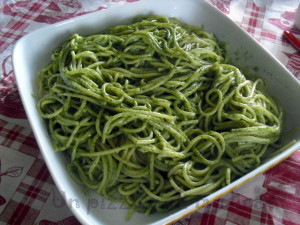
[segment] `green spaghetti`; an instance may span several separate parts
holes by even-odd
[[[53,52],[51,64],[44,68],[39,75],[40,98],[38,104],[38,109],[41,115],[47,122],[51,140],[56,151],[64,151],[69,158],[68,171],[75,180],[109,199],[124,202],[133,211],[143,212],[147,214],[169,210],[182,202],[210,194],[260,165],[262,158],[270,151],[269,147],[278,140],[282,127],[282,109],[263,90],[263,80],[250,81],[246,79],[239,69],[228,63],[229,58],[223,45],[218,42],[215,36],[205,31],[162,16],[140,16],[134,20],[132,24],[113,27],[100,34],[84,37],[74,34]]]

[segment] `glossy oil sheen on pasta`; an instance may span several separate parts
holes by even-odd
[[[39,78],[40,96],[38,107],[41,116],[46,119],[54,149],[58,151],[64,151],[69,159],[68,171],[74,179],[88,188],[92,189],[110,199],[124,202],[130,209],[129,217],[134,210],[148,214],[159,211],[169,210],[182,202],[210,194],[260,165],[261,159],[271,152],[270,146],[278,141],[282,124],[282,111],[275,101],[262,91],[263,84],[262,80],[251,81],[246,79],[239,69],[229,64],[225,47],[217,41],[216,37],[200,28],[192,27],[172,19],[161,16],[140,17],[134,19],[132,24],[113,27],[100,34],[84,37],[74,34],[53,52],[51,63],[41,71]]]

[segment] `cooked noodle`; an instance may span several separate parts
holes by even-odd
[[[102,33],[86,37],[75,34],[54,51],[51,64],[44,68],[39,77],[41,95],[38,105],[39,112],[47,121],[52,142],[56,151],[65,151],[70,159],[68,170],[74,179],[110,199],[124,202],[131,209],[149,214],[158,211],[164,211],[177,206],[180,202],[207,195],[211,193],[260,165],[262,158],[270,145],[278,140],[281,131],[282,109],[260,88],[264,83],[259,79],[255,81],[247,80],[237,67],[228,64],[228,56],[223,45],[218,42],[214,35],[207,33],[202,29],[189,26],[172,19],[161,16],[138,17],[132,24],[114,27]]]

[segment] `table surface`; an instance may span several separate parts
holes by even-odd
[[[21,0],[1,0],[0,5],[0,224],[22,224],[29,225],[33,224],[46,225],[59,224],[70,225],[79,224],[64,202],[51,177],[44,162],[26,117],[17,89],[11,61],[11,53],[14,43],[23,36],[41,27],[67,19],[97,10],[128,4],[137,0],[51,0]],[[300,224],[300,152],[297,152],[286,160],[243,186],[196,212],[182,219],[174,224],[219,224],[256,224],[286,224],[291,225]],[[296,15],[296,10],[300,2],[295,0],[233,0],[207,0],[232,19],[258,41],[265,48],[269,51],[300,80],[300,55],[282,35],[284,30],[288,30],[300,37],[300,31],[293,26]],[[103,205],[101,210],[114,210],[114,205]]]

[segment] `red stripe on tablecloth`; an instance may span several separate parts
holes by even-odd
[[[41,154],[36,142],[34,138],[32,137],[31,137],[31,133],[30,136],[28,136],[26,137],[22,143],[19,148],[19,151],[27,155],[29,155],[36,158]]]
[[[22,182],[17,189],[17,191],[25,195],[27,195],[35,199],[37,199],[44,202],[46,201],[49,194],[47,191],[45,191],[38,187],[32,186]]]
[[[263,29],[261,33],[261,35],[262,39],[266,40],[270,40],[271,42],[275,42],[277,38],[277,36],[276,32],[271,30]]]
[[[50,179],[50,175],[45,163],[43,159],[39,158],[37,158],[32,165],[32,166],[26,174],[38,180],[45,182],[52,183],[52,180]]]
[[[288,66],[294,69],[300,70],[300,60],[295,57],[291,60],[290,61]]]
[[[267,204],[282,208],[283,209],[287,210],[300,214],[300,203],[299,198],[295,197],[295,196],[284,192],[279,190],[273,190],[269,189],[268,192],[267,192],[261,196],[261,200],[267,203]]]
[[[44,163],[40,170],[39,171],[37,167],[38,172],[34,178],[35,178],[32,183],[32,184],[28,190],[24,193],[23,192],[23,197],[22,201],[16,208],[10,218],[8,224],[16,225],[19,224],[29,224],[25,217],[28,213],[29,210],[37,211],[40,209],[35,209],[31,207],[33,206],[35,201],[40,201],[40,198],[36,198],[37,196],[37,191],[42,189],[44,182],[48,179],[49,175],[49,173]],[[42,198],[42,203],[46,201],[48,196],[50,193],[45,191],[43,193],[44,195],[48,195]],[[31,216],[35,216],[35,218],[29,218],[35,220],[38,214],[38,213]],[[36,162],[37,160],[39,161],[41,159],[37,159]],[[34,168],[34,166],[31,167]]]
[[[18,30],[22,31],[28,27],[29,25],[30,24],[22,21],[14,20],[14,19],[12,20],[8,23],[6,27],[13,30]]]
[[[9,45],[10,45],[12,44],[5,41],[0,41],[0,52],[2,52],[7,49]],[[1,35],[0,37],[1,39]]]
[[[10,147],[11,143],[16,142],[18,142],[25,146],[21,146],[23,147],[22,148],[30,147],[38,150],[38,146],[36,142],[32,132],[27,129],[17,125],[9,124],[9,123],[5,121],[0,119],[0,137],[2,137],[5,139],[0,144],[6,146],[6,147]],[[22,149],[22,150],[26,151],[23,149]],[[34,155],[37,156],[37,154]]]
[[[16,36],[14,33],[9,32],[5,32],[2,36],[4,38],[8,39],[13,37]]]
[[[265,7],[261,7],[255,6],[257,5],[252,2],[248,2],[246,6],[248,11],[250,9],[253,13],[253,10],[257,12],[263,12],[264,13],[266,9]]]
[[[245,12],[245,14],[243,14],[248,16],[257,18],[262,19],[264,18],[265,10],[257,11],[247,11],[250,9],[246,9]],[[249,2],[248,5],[250,5]]]
[[[18,139],[19,140],[21,140],[17,137],[21,136],[21,138],[24,138],[24,135],[22,135],[22,132],[24,128],[16,125],[14,125],[10,130],[6,129],[3,130],[4,135],[0,135],[4,137],[6,137],[5,138],[1,144],[4,146],[9,147]]]
[[[291,221],[283,219],[282,222],[282,224],[287,225],[299,225],[299,223],[295,223]]]
[[[242,24],[245,25],[252,27],[253,29],[262,28],[263,26],[263,20],[257,19],[258,18],[248,17],[244,17],[242,21]]]
[[[258,7],[252,2],[248,2],[245,9],[244,15],[242,21],[242,22],[238,24],[245,30],[253,37],[257,40],[259,41],[263,40],[273,42],[282,40],[281,35],[282,37],[281,32],[279,35],[276,31],[272,30],[264,29],[264,23],[268,21],[265,19],[266,13],[266,7]]]
[[[2,52],[7,49],[10,45],[14,44],[16,41],[26,34],[26,33],[18,31],[19,30],[13,31],[12,32],[8,31],[6,32],[2,30],[2,32],[0,32],[0,52]],[[17,31],[17,33],[13,33],[16,32]]]
[[[0,221],[6,224],[10,224],[9,221],[11,222],[13,219],[12,215],[13,213],[19,205],[19,203],[11,199],[11,200],[8,201],[5,207],[1,213],[0,216]],[[31,224],[34,222],[33,220]]]
[[[8,224],[13,225],[15,225],[24,224],[22,223],[26,215],[30,209],[31,207],[22,203],[20,203],[16,209],[8,222]]]
[[[230,204],[228,208],[228,211],[232,212],[245,218],[246,218],[250,219],[251,217],[252,208],[247,207],[243,205],[239,204],[235,202],[230,201]]]
[[[32,4],[32,6],[29,6],[29,9],[25,9],[29,12],[29,14],[25,14],[24,15],[22,11],[15,12],[11,12],[10,7],[5,6],[3,10],[6,15],[11,15],[15,18],[11,21],[16,20],[13,23],[12,27],[6,26],[7,31],[3,29],[0,35],[0,52],[2,52],[7,49],[10,45],[14,44],[17,40],[26,34],[24,31],[29,25],[28,20],[33,20],[43,12],[45,7],[46,7],[47,3],[43,2],[44,3],[34,2],[28,2],[25,4]]]
[[[28,155],[32,156],[36,158],[40,156],[40,152],[39,149],[32,132],[27,129],[17,125],[10,124],[5,121],[0,119],[0,139],[1,137],[0,145],[2,145],[6,147],[12,148],[21,152]],[[19,143],[19,145],[13,144],[15,143]]]
[[[201,223],[198,225],[205,225],[214,224],[216,219],[216,215],[208,214],[203,214],[202,216]]]
[[[223,198],[219,199],[218,200],[211,203],[213,207],[215,207],[219,209],[223,209],[227,210],[228,204],[229,201],[226,199],[221,199]]]
[[[44,5],[40,3],[36,2],[31,2],[32,4],[28,10],[29,14],[25,14],[22,16],[21,17],[22,19],[31,20],[35,18],[34,14],[39,11],[42,13],[44,9],[43,8]]]
[[[261,24],[259,23],[260,21],[255,18],[249,18],[249,22],[248,25],[250,26],[257,27],[261,27],[257,25]]]
[[[7,224],[12,225],[23,225],[33,224],[35,220],[39,213],[39,211],[27,205],[20,203],[14,211],[13,215],[10,218],[7,223]]]
[[[263,224],[270,225],[274,225],[273,218],[271,214],[266,212],[261,212],[260,222]]]
[[[27,136],[22,143],[23,144],[30,147],[38,149],[38,146],[36,141],[31,132],[30,136]]]
[[[43,160],[41,160],[43,163],[41,168],[39,172],[38,172],[36,177],[35,178],[40,180],[41,181],[46,182],[48,179],[50,175],[46,165]]]

